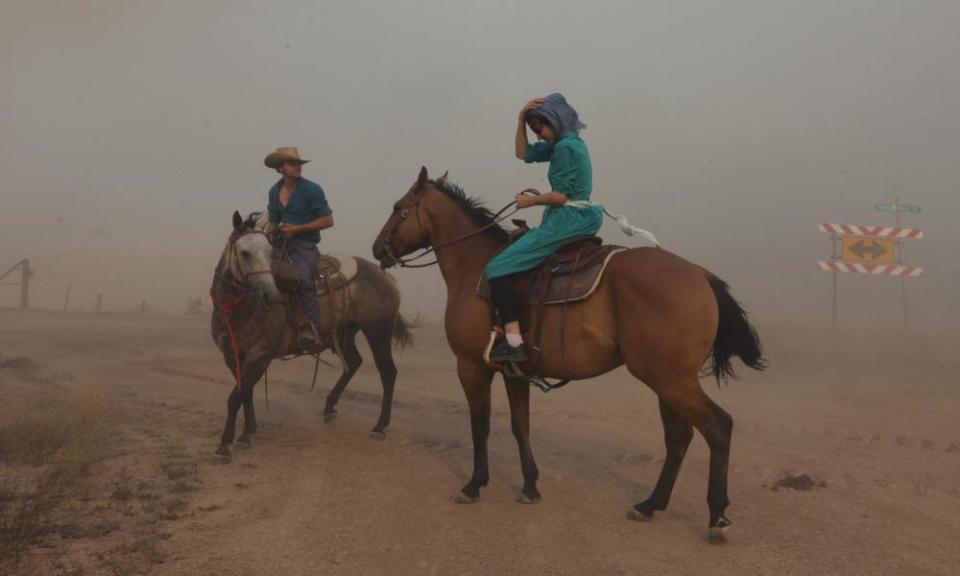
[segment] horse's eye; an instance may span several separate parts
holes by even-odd
[[[242,250],[241,252],[241,256],[246,259],[249,259],[250,257],[250,252],[247,250]]]

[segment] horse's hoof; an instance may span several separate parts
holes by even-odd
[[[376,440],[381,440],[379,441],[385,440],[386,436],[384,432],[374,430],[369,433],[369,437]]]
[[[653,519],[653,513],[647,513],[638,509],[635,507],[631,508],[627,515],[628,519],[636,521],[649,521]]]
[[[466,494],[462,491],[460,491],[455,498],[454,501],[459,504],[469,504],[477,502],[478,498],[471,497]]]
[[[336,419],[337,415],[337,414],[336,410],[331,412],[325,412],[323,415],[323,419],[324,423],[329,423]]]
[[[213,458],[216,463],[221,463],[225,464],[230,462],[232,459],[232,455],[229,449],[225,447],[221,447],[214,453]]]
[[[248,440],[237,440],[234,445],[234,448],[241,450],[248,450],[252,448],[252,443]]]
[[[733,523],[724,517],[721,517],[715,526],[709,526],[708,539],[711,544],[721,544],[726,542],[727,538],[726,536]]]
[[[530,505],[539,503],[541,497],[538,495],[531,497],[525,494],[522,491],[517,494],[516,498],[516,502],[521,504],[525,504]]]

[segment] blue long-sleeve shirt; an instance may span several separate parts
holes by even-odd
[[[268,194],[268,217],[270,223],[283,223],[297,225],[307,224],[319,218],[332,214],[323,189],[319,184],[301,177],[296,183],[286,206],[282,206],[279,200],[280,191],[283,184],[283,179],[279,180],[270,190]],[[321,240],[319,231],[311,231],[295,236],[317,243]]]

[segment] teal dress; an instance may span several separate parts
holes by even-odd
[[[486,267],[486,276],[490,279],[511,275],[533,269],[550,257],[563,245],[573,238],[596,235],[602,224],[603,214],[599,206],[577,207],[563,205],[546,207],[540,226],[533,228],[493,258]],[[589,152],[584,142],[576,133],[568,132],[561,136],[554,145],[544,142],[528,145],[524,160],[528,163],[550,161],[548,177],[552,190],[566,195],[569,200],[590,200],[592,189],[592,169]]]

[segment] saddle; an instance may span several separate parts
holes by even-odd
[[[317,275],[316,279],[318,292],[320,296],[328,295],[341,289],[355,279],[358,271],[357,260],[352,256],[337,254],[321,254],[318,260]]]
[[[354,280],[358,271],[357,259],[349,255],[333,254],[320,254],[318,258],[317,271],[315,279],[319,296],[323,296],[336,292]],[[278,288],[284,292],[296,292],[302,280],[299,270],[285,257],[275,254],[272,265],[274,278]]]
[[[339,318],[344,315],[349,304],[348,294],[344,289],[357,277],[358,265],[356,260],[353,256],[338,254],[319,254],[315,281],[319,300],[318,305],[323,307],[326,302],[326,310],[320,308],[320,315],[322,326],[318,327],[321,339],[326,339],[330,337],[325,327],[329,327],[332,332],[339,323]],[[299,299],[294,296],[303,280],[299,271],[288,259],[277,250],[274,255],[273,264],[274,278],[278,288],[289,295],[286,299],[288,321],[299,330],[306,324],[307,318]],[[325,347],[330,347],[331,343],[325,343]]]
[[[528,296],[531,304],[540,304],[545,305],[577,302],[589,298],[597,288],[611,256],[627,248],[616,245],[604,245],[599,237],[591,236],[573,239],[558,250],[556,254],[535,269],[520,276],[517,288],[521,297]],[[484,272],[479,281],[477,288],[478,294],[485,299],[490,299],[490,286]]]
[[[515,282],[518,294],[525,306],[521,306],[520,322],[523,332],[533,328],[533,340],[530,344],[530,363],[535,366],[540,361],[542,329],[547,305],[567,304],[587,300],[595,291],[611,258],[627,248],[616,245],[604,245],[599,237],[590,236],[573,239],[562,247],[550,258],[532,271],[519,275]],[[490,285],[484,273],[477,286],[478,294],[485,299],[490,299]],[[548,384],[539,376],[526,375],[528,381],[546,391],[557,386]],[[519,368],[510,366],[511,375],[520,374]],[[488,350],[492,347],[498,336],[495,330]],[[562,311],[566,314],[566,305]]]

